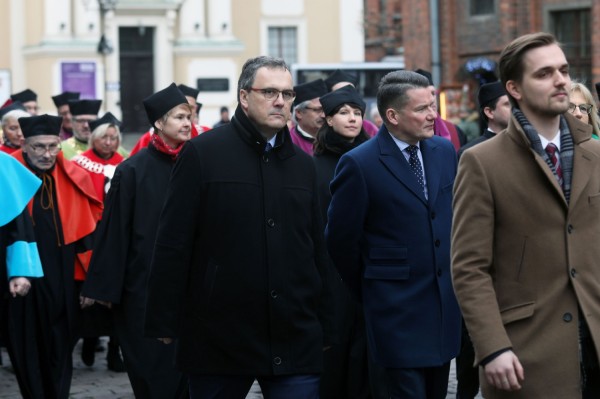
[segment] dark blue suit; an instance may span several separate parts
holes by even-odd
[[[450,270],[450,240],[452,216],[452,191],[457,165],[455,151],[450,141],[436,136],[420,142],[429,199],[426,199],[406,159],[384,126],[376,137],[344,155],[339,161],[334,179],[331,184],[332,198],[328,213],[327,240],[330,254],[343,279],[361,299],[364,307],[369,345],[374,361],[387,369],[437,367],[449,362],[459,351],[461,326],[459,309],[452,288]]]

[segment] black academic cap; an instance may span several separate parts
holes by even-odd
[[[507,94],[504,85],[499,81],[495,82],[487,83],[481,86],[478,92],[478,101],[480,109],[482,109],[494,100],[502,96]]]
[[[66,91],[58,95],[52,96],[52,99],[56,107],[57,108],[58,108],[69,103],[70,100],[78,100],[80,96],[80,92],[74,92]]]
[[[415,72],[427,78],[431,86],[435,86],[434,85],[431,72],[424,70],[419,68],[414,71]]]
[[[337,68],[329,77],[325,79],[325,83],[329,91],[331,91],[333,86],[341,82],[350,82],[352,85],[356,85],[357,79],[353,76]]]
[[[18,93],[12,94],[10,96],[13,101],[19,101],[22,103],[33,101],[37,101],[37,94],[31,90],[30,89],[26,89]]]
[[[9,112],[13,111],[14,110],[21,110],[26,112],[26,110],[22,103],[19,101],[15,101],[10,104],[2,108],[0,108],[0,119]]]
[[[42,115],[32,116],[19,118],[18,121],[25,138],[41,135],[53,135],[58,136],[60,132],[62,123],[62,117],[44,114]]]
[[[154,123],[175,107],[182,104],[189,104],[184,94],[173,82],[171,85],[155,93],[143,100],[143,103],[149,120],[151,125],[154,126]]]
[[[91,131],[95,130],[98,126],[105,124],[115,125],[119,127],[121,126],[121,121],[120,121],[110,112],[108,112],[102,116],[102,118],[89,122],[90,129]]]
[[[364,116],[366,108],[366,104],[354,87],[348,85],[324,95],[319,99],[324,111],[325,115],[331,116],[338,107],[345,104],[352,104],[360,108]]]
[[[294,107],[301,103],[320,97],[328,93],[328,89],[323,79],[319,79],[313,81],[294,86],[294,91],[296,92],[296,96],[294,102]]]
[[[97,115],[99,111],[101,106],[102,100],[82,99],[84,100],[69,100],[68,102],[71,114],[74,116],[81,115]]]
[[[192,98],[197,99],[197,97],[200,91],[197,89],[187,86],[183,84],[179,84],[177,87],[185,96],[194,97]]]

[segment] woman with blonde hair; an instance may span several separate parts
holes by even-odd
[[[570,101],[569,112],[581,121],[590,124],[593,128],[592,138],[596,139],[600,139],[600,118],[598,115],[598,109],[595,101],[589,89],[583,84],[579,82],[573,82],[569,93]]]

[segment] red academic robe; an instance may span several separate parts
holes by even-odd
[[[110,185],[110,180],[112,179],[116,166],[124,160],[124,157],[117,152],[114,153],[112,157],[108,159],[100,158],[91,148],[70,160],[88,172],[92,180],[98,198],[99,198],[103,201]]]
[[[55,166],[51,173],[56,185],[55,190],[57,198],[60,221],[62,226],[64,243],[67,245],[75,242],[94,232],[97,223],[101,218],[103,207],[102,201],[98,198],[89,174],[70,161],[66,160],[61,152],[57,157]],[[84,280],[91,255],[91,250],[77,254],[75,262],[75,271],[74,276],[75,280]],[[12,154],[22,164],[29,168],[23,157],[22,151],[20,150]],[[30,215],[32,212],[32,201],[28,205]]]

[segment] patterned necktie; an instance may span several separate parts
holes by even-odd
[[[406,148],[406,150],[409,154],[409,164],[411,169],[415,175],[420,186],[424,189],[424,184],[423,169],[420,161],[418,155],[418,147],[414,145],[411,145]]]
[[[558,149],[554,143],[550,143],[546,146],[545,150],[549,157],[554,167],[559,185],[563,188],[563,178],[562,169],[560,165]]]

